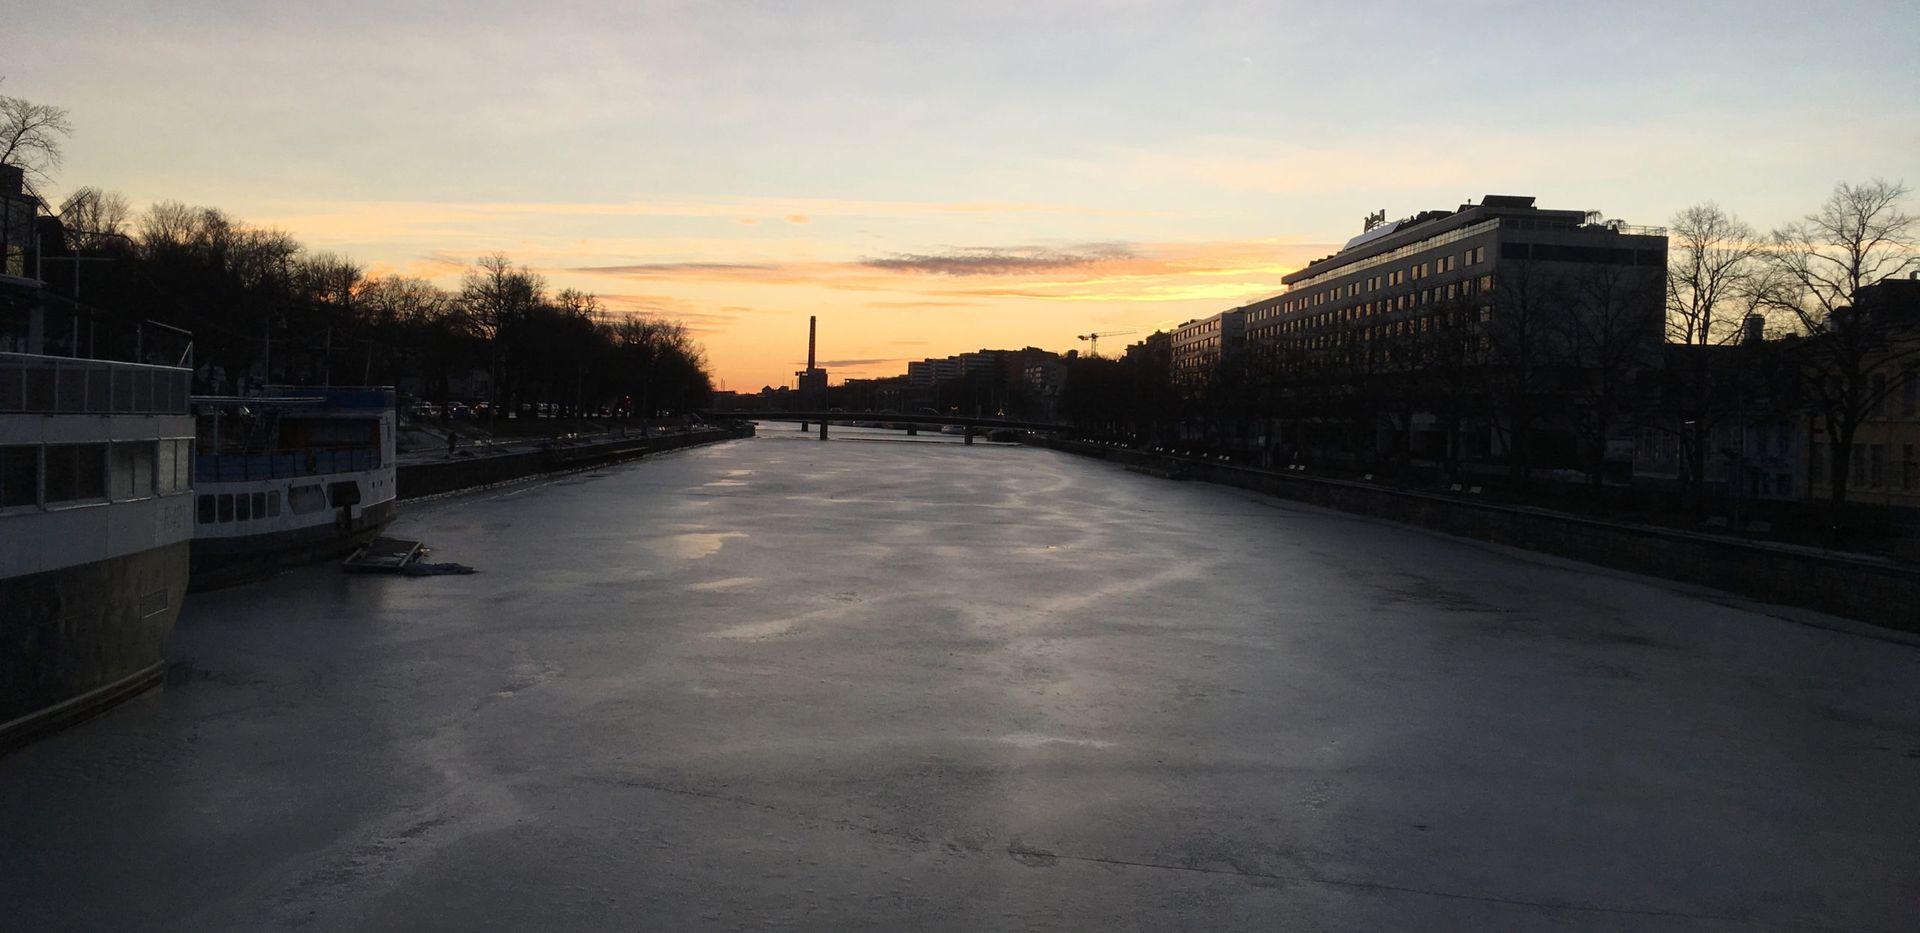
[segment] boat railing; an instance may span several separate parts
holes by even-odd
[[[144,364],[0,352],[0,412],[51,414],[187,414],[191,370]]]
[[[376,447],[357,447],[353,448],[318,448],[294,451],[279,451],[269,454],[200,454],[195,458],[195,483],[248,481],[365,471],[381,466],[380,450]]]

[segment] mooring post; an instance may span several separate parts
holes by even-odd
[[[906,434],[909,436],[917,436],[917,425],[909,423],[906,428]]]
[[[829,440],[829,423],[826,419],[822,419],[819,423],[819,440]]]
[[[974,442],[974,431],[972,425],[967,425],[964,430],[964,445],[971,446]]]
[[[799,423],[799,431],[803,433],[809,430],[809,423],[804,420]]]

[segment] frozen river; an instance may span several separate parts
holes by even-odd
[[[420,579],[350,576],[324,566],[189,599],[175,638],[176,684],[0,761],[0,928],[15,930],[1588,930],[1912,930],[1920,897],[1920,647],[1823,627],[1824,617],[1198,484],[1166,482],[1044,450],[938,441],[873,443],[839,427],[827,444],[773,424],[758,438],[406,507],[394,529],[481,573]]]

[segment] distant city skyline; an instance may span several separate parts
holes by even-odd
[[[1501,192],[1658,226],[1689,204],[1712,199],[1763,230],[1812,211],[1839,180],[1920,179],[1920,69],[1909,49],[1920,19],[1909,2],[1875,2],[1830,9],[1789,3],[1368,5],[1112,3],[843,4],[824,9],[683,3],[440,6],[352,1],[301,10],[188,0],[176,3],[30,3],[13,12],[0,92],[69,109],[75,129],[50,195],[89,185],[123,192],[138,209],[160,199],[209,206],[356,260],[374,274],[405,273],[451,286],[474,258],[498,251],[562,286],[595,291],[613,309],[679,318],[704,342],[720,385],[738,392],[789,384],[805,361],[806,317],[819,315],[821,363],[838,379],[903,374],[908,361],[990,347],[1086,350],[1077,333],[1166,327],[1282,291],[1281,275],[1339,247],[1375,209],[1395,218]]]

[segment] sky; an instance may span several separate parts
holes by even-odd
[[[476,257],[500,252],[560,287],[595,292],[612,310],[678,319],[702,341],[720,385],[745,392],[787,383],[804,363],[807,316],[820,317],[820,357],[835,379],[902,374],[908,360],[988,348],[1082,349],[1097,331],[1107,354],[1147,333],[1280,292],[1282,275],[1338,248],[1375,209],[1395,218],[1504,193],[1654,226],[1688,205],[1711,199],[1764,231],[1811,212],[1839,181],[1920,180],[1920,6],[1908,0],[1827,4],[1680,0],[1250,3],[1006,0],[968,2],[362,2],[13,0],[0,35],[0,93],[68,108],[75,128],[51,194],[88,184],[124,193],[137,208],[164,199],[211,207],[360,262],[370,273],[421,276],[451,288]]]

